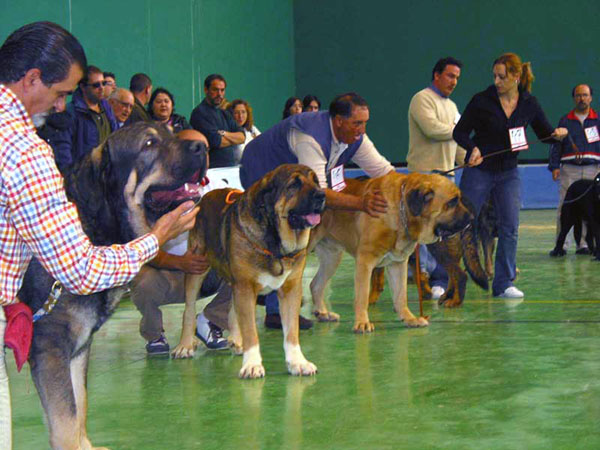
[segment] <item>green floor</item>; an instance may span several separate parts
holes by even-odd
[[[118,449],[487,449],[600,449],[600,262],[571,254],[561,260],[547,257],[554,240],[554,211],[522,211],[518,259],[521,275],[516,285],[527,294],[523,302],[496,300],[470,282],[464,307],[446,311],[426,302],[426,314],[431,314],[431,325],[424,329],[406,329],[394,317],[388,289],[370,312],[377,329],[372,335],[359,336],[352,334],[352,260],[346,257],[332,284],[330,300],[334,310],[343,316],[339,324],[320,324],[301,334],[302,351],[320,368],[317,377],[295,378],[286,373],[280,332],[258,328],[267,376],[261,380],[239,380],[236,376],[242,361],[227,351],[216,354],[202,351],[192,360],[178,361],[145,357],[143,342],[137,331],[139,315],[129,301],[124,302],[111,320],[98,332],[93,346],[89,382],[90,401],[88,427],[93,444]],[[14,449],[47,449],[47,435],[38,398],[27,370],[18,375],[11,361],[9,368],[13,400]],[[182,305],[165,307],[167,337],[176,344],[180,328]],[[412,311],[418,313],[417,292],[412,284],[409,291]],[[314,271],[314,260],[311,256],[305,279]],[[308,302],[302,310],[309,313]]]

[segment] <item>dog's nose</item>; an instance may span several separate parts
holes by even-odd
[[[189,141],[189,144],[188,149],[193,155],[197,155],[198,156],[206,153],[207,151],[206,145],[203,142],[199,141]]]
[[[316,202],[314,203],[323,204],[325,203],[326,196],[324,191],[320,190],[317,190],[313,192],[313,200]]]

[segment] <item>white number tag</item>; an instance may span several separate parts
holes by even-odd
[[[527,150],[528,146],[527,139],[524,127],[517,127],[509,129],[509,134],[511,146],[512,151],[518,151]]]
[[[331,170],[331,179],[332,189],[337,192],[343,190],[346,186],[344,179],[344,169],[343,165],[341,165],[336,167]]]
[[[588,143],[592,143],[600,141],[600,137],[599,132],[597,126],[593,126],[584,129],[586,137]]]

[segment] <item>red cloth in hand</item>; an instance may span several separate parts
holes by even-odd
[[[29,307],[23,303],[20,302],[3,307],[7,322],[4,339],[5,345],[13,350],[18,371],[20,372],[24,364],[28,359],[31,346],[33,331],[33,326],[32,313]]]

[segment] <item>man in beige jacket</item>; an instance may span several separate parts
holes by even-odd
[[[464,160],[465,150],[457,146],[452,137],[453,130],[460,117],[456,104],[449,98],[457,85],[463,63],[452,57],[446,57],[438,61],[435,65],[432,72],[432,82],[429,86],[415,94],[411,100],[408,113],[409,135],[409,151],[407,157],[408,169],[415,172],[432,173],[450,170],[454,167],[456,162],[461,165]],[[430,282],[434,299],[438,299],[445,291],[448,279],[447,275],[441,266],[437,266],[432,256],[428,254],[425,246],[421,246],[420,254],[423,268],[430,274]]]

